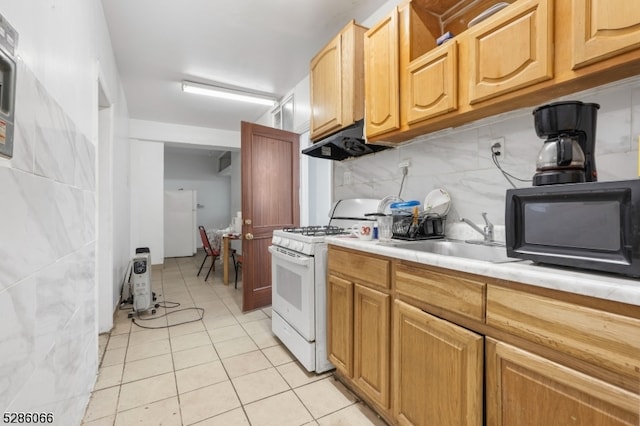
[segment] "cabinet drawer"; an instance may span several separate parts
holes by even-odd
[[[485,283],[463,276],[445,274],[422,267],[415,267],[399,263],[395,271],[395,283],[397,293],[405,295],[424,302],[479,321],[484,321],[485,296]]]
[[[366,283],[386,289],[390,288],[390,261],[386,259],[378,258],[373,255],[361,254],[329,247],[328,269],[333,273],[339,273],[350,278],[359,283]]]
[[[487,324],[532,341],[632,378],[640,377],[640,320],[543,296],[526,293],[522,291],[491,285],[487,285],[487,307],[486,318]]]

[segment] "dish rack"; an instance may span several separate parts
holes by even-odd
[[[424,212],[416,217],[410,213],[404,214],[394,214],[392,229],[394,239],[409,240],[418,240],[444,238],[445,232],[446,216],[442,216],[435,214],[429,214]]]

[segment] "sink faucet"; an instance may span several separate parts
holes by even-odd
[[[488,220],[486,212],[483,212],[482,215],[485,222],[485,227],[482,229],[474,223],[469,220],[465,218],[461,218],[460,220],[470,226],[475,230],[481,234],[482,234],[484,238],[484,242],[494,242],[494,225]]]

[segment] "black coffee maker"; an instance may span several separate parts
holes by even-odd
[[[575,101],[553,103],[536,108],[533,112],[535,129],[538,136],[546,139],[544,144],[538,155],[536,166],[536,172],[533,178],[533,185],[537,186],[569,183],[592,182],[597,181],[597,174],[595,162],[595,141],[598,104]]]

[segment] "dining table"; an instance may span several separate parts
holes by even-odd
[[[223,281],[224,285],[229,285],[229,269],[230,245],[230,240],[237,240],[241,239],[241,234],[226,233],[222,235],[222,249],[223,277]]]

